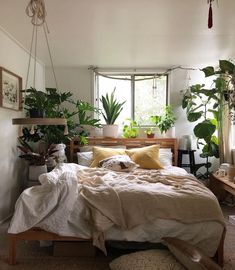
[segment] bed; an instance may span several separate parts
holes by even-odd
[[[223,264],[223,244],[225,232],[222,214],[217,201],[212,193],[195,180],[194,176],[188,174],[182,169],[171,166],[165,166],[161,173],[159,180],[155,183],[156,170],[152,170],[138,169],[130,173],[114,172],[104,168],[93,168],[89,169],[79,165],[68,163],[50,173],[41,177],[42,186],[26,190],[17,202],[16,209],[9,231],[10,244],[9,249],[9,262],[14,265],[16,261],[16,244],[18,240],[91,241],[105,252],[104,241],[109,240],[121,241],[160,242],[162,237],[169,236],[181,238],[189,241],[204,251],[208,251],[207,255],[212,257],[216,252],[219,265]],[[118,139],[89,138],[89,146],[119,147],[123,146],[128,149],[145,147],[151,145],[158,146],[162,149],[169,149],[172,153],[172,164],[177,165],[177,140],[172,138],[146,139]],[[164,196],[162,200],[164,207],[157,204],[148,195],[158,186],[157,193],[163,194],[170,189],[175,199],[178,195],[179,189],[178,184],[183,178],[189,190],[182,189],[182,196],[191,190],[191,196],[197,189],[199,195],[202,191],[207,194],[201,196],[205,199],[210,196],[209,201],[202,202],[201,212],[205,212],[203,217],[196,218],[193,211],[197,211],[198,206],[188,200],[188,204],[184,203],[179,204],[183,217],[179,218],[174,209],[174,204],[169,203]],[[77,160],[77,152],[81,150],[77,140],[72,140],[68,148],[68,158],[71,163]],[[142,203],[138,205],[139,212],[148,213],[143,219],[135,209],[134,204],[138,201]],[[132,190],[145,193],[143,198],[132,196]],[[123,192],[116,194],[116,189],[123,190],[123,186],[129,192],[127,197]],[[37,196],[41,198],[37,201],[44,201],[46,206],[36,204],[32,199],[36,200]],[[77,189],[78,183],[74,181],[75,175],[79,178],[79,183],[82,183],[82,189]],[[133,206],[128,210],[123,211],[123,202]],[[217,205],[214,215],[209,207],[210,203]],[[105,200],[100,200],[100,194],[107,194]],[[58,183],[57,179],[62,178],[67,180]],[[122,205],[116,207],[122,197]],[[183,212],[184,207],[193,210]],[[46,202],[47,198],[50,203],[50,210]],[[75,204],[79,205],[74,212]],[[67,220],[64,224],[60,220]],[[22,219],[19,226],[19,217]],[[191,187],[191,182],[196,186]],[[179,198],[174,203],[178,204]],[[30,216],[30,221],[25,220]],[[92,219],[92,224],[88,221]],[[78,195],[82,194],[81,199]],[[187,195],[188,199],[192,197]]]

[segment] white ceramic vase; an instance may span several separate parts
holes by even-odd
[[[103,137],[117,138],[118,136],[118,125],[104,125],[103,128]]]
[[[173,127],[166,131],[165,136],[167,138],[175,138],[175,126],[173,126]]]

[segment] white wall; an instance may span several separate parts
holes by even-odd
[[[73,96],[75,100],[79,99],[92,103],[92,95],[93,97],[92,88],[92,84],[93,84],[91,71],[86,68],[55,68],[56,78],[58,83],[58,87],[60,91],[69,91],[73,93]],[[55,80],[51,68],[46,68],[46,87],[56,87],[55,82]]]
[[[10,110],[11,109],[0,108],[0,160],[0,173],[1,171],[0,180],[0,223],[10,215],[13,211],[15,202],[21,192],[24,179],[23,177],[24,165],[18,157],[17,146],[18,126],[12,126],[12,118],[22,117],[23,113],[22,112]],[[11,36],[0,27],[0,66],[5,68],[22,77],[23,79],[23,88],[25,85],[26,75],[29,55]],[[44,76],[45,72],[43,64],[37,63],[37,81],[36,85],[37,89],[43,89],[45,84],[45,78]],[[32,86],[32,74],[30,74],[30,78],[28,86]]]

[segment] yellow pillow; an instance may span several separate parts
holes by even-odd
[[[97,167],[100,161],[106,158],[117,155],[126,155],[125,150],[126,149],[112,148],[107,148],[94,146],[93,149],[93,160],[90,166],[91,167]]]
[[[137,148],[129,150],[126,150],[126,154],[136,163],[142,168],[147,169],[163,169],[163,167],[159,160],[158,161],[159,153],[159,146],[157,145],[152,145],[150,146],[149,146],[141,148]]]

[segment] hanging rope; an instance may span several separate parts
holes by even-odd
[[[152,72],[150,73],[154,75],[152,77],[142,78],[134,79],[134,81],[138,81],[151,80],[159,78],[168,74],[172,71],[177,69],[186,70],[200,70],[196,68],[189,68],[180,66],[176,66],[168,69],[160,74]],[[92,70],[95,74],[103,77],[111,79],[128,81],[132,81],[132,79],[127,77],[128,78],[123,78],[111,76],[98,71],[98,68],[96,67],[91,66],[87,69],[90,70]],[[122,76],[130,76],[130,73],[128,74],[121,73]],[[139,74],[134,74],[137,75]]]
[[[44,0],[30,0],[30,1],[26,8],[26,13],[31,19],[32,24],[38,26],[42,25],[45,21],[46,16],[46,12]]]
[[[46,20],[46,12],[44,0],[30,0],[30,1],[26,8],[26,14],[31,18],[31,22],[33,25],[33,30],[30,48],[30,51],[28,65],[26,80],[25,88],[26,90],[28,86],[29,74],[31,59],[33,55],[33,46],[34,48],[34,67],[33,82],[33,86],[35,89],[36,82],[37,54],[38,32],[38,28],[39,26],[43,26],[47,47],[49,54],[51,64],[54,78],[56,87],[58,90],[58,85],[55,73],[54,66],[52,58],[52,54],[50,49],[48,37],[49,31],[48,26]]]

